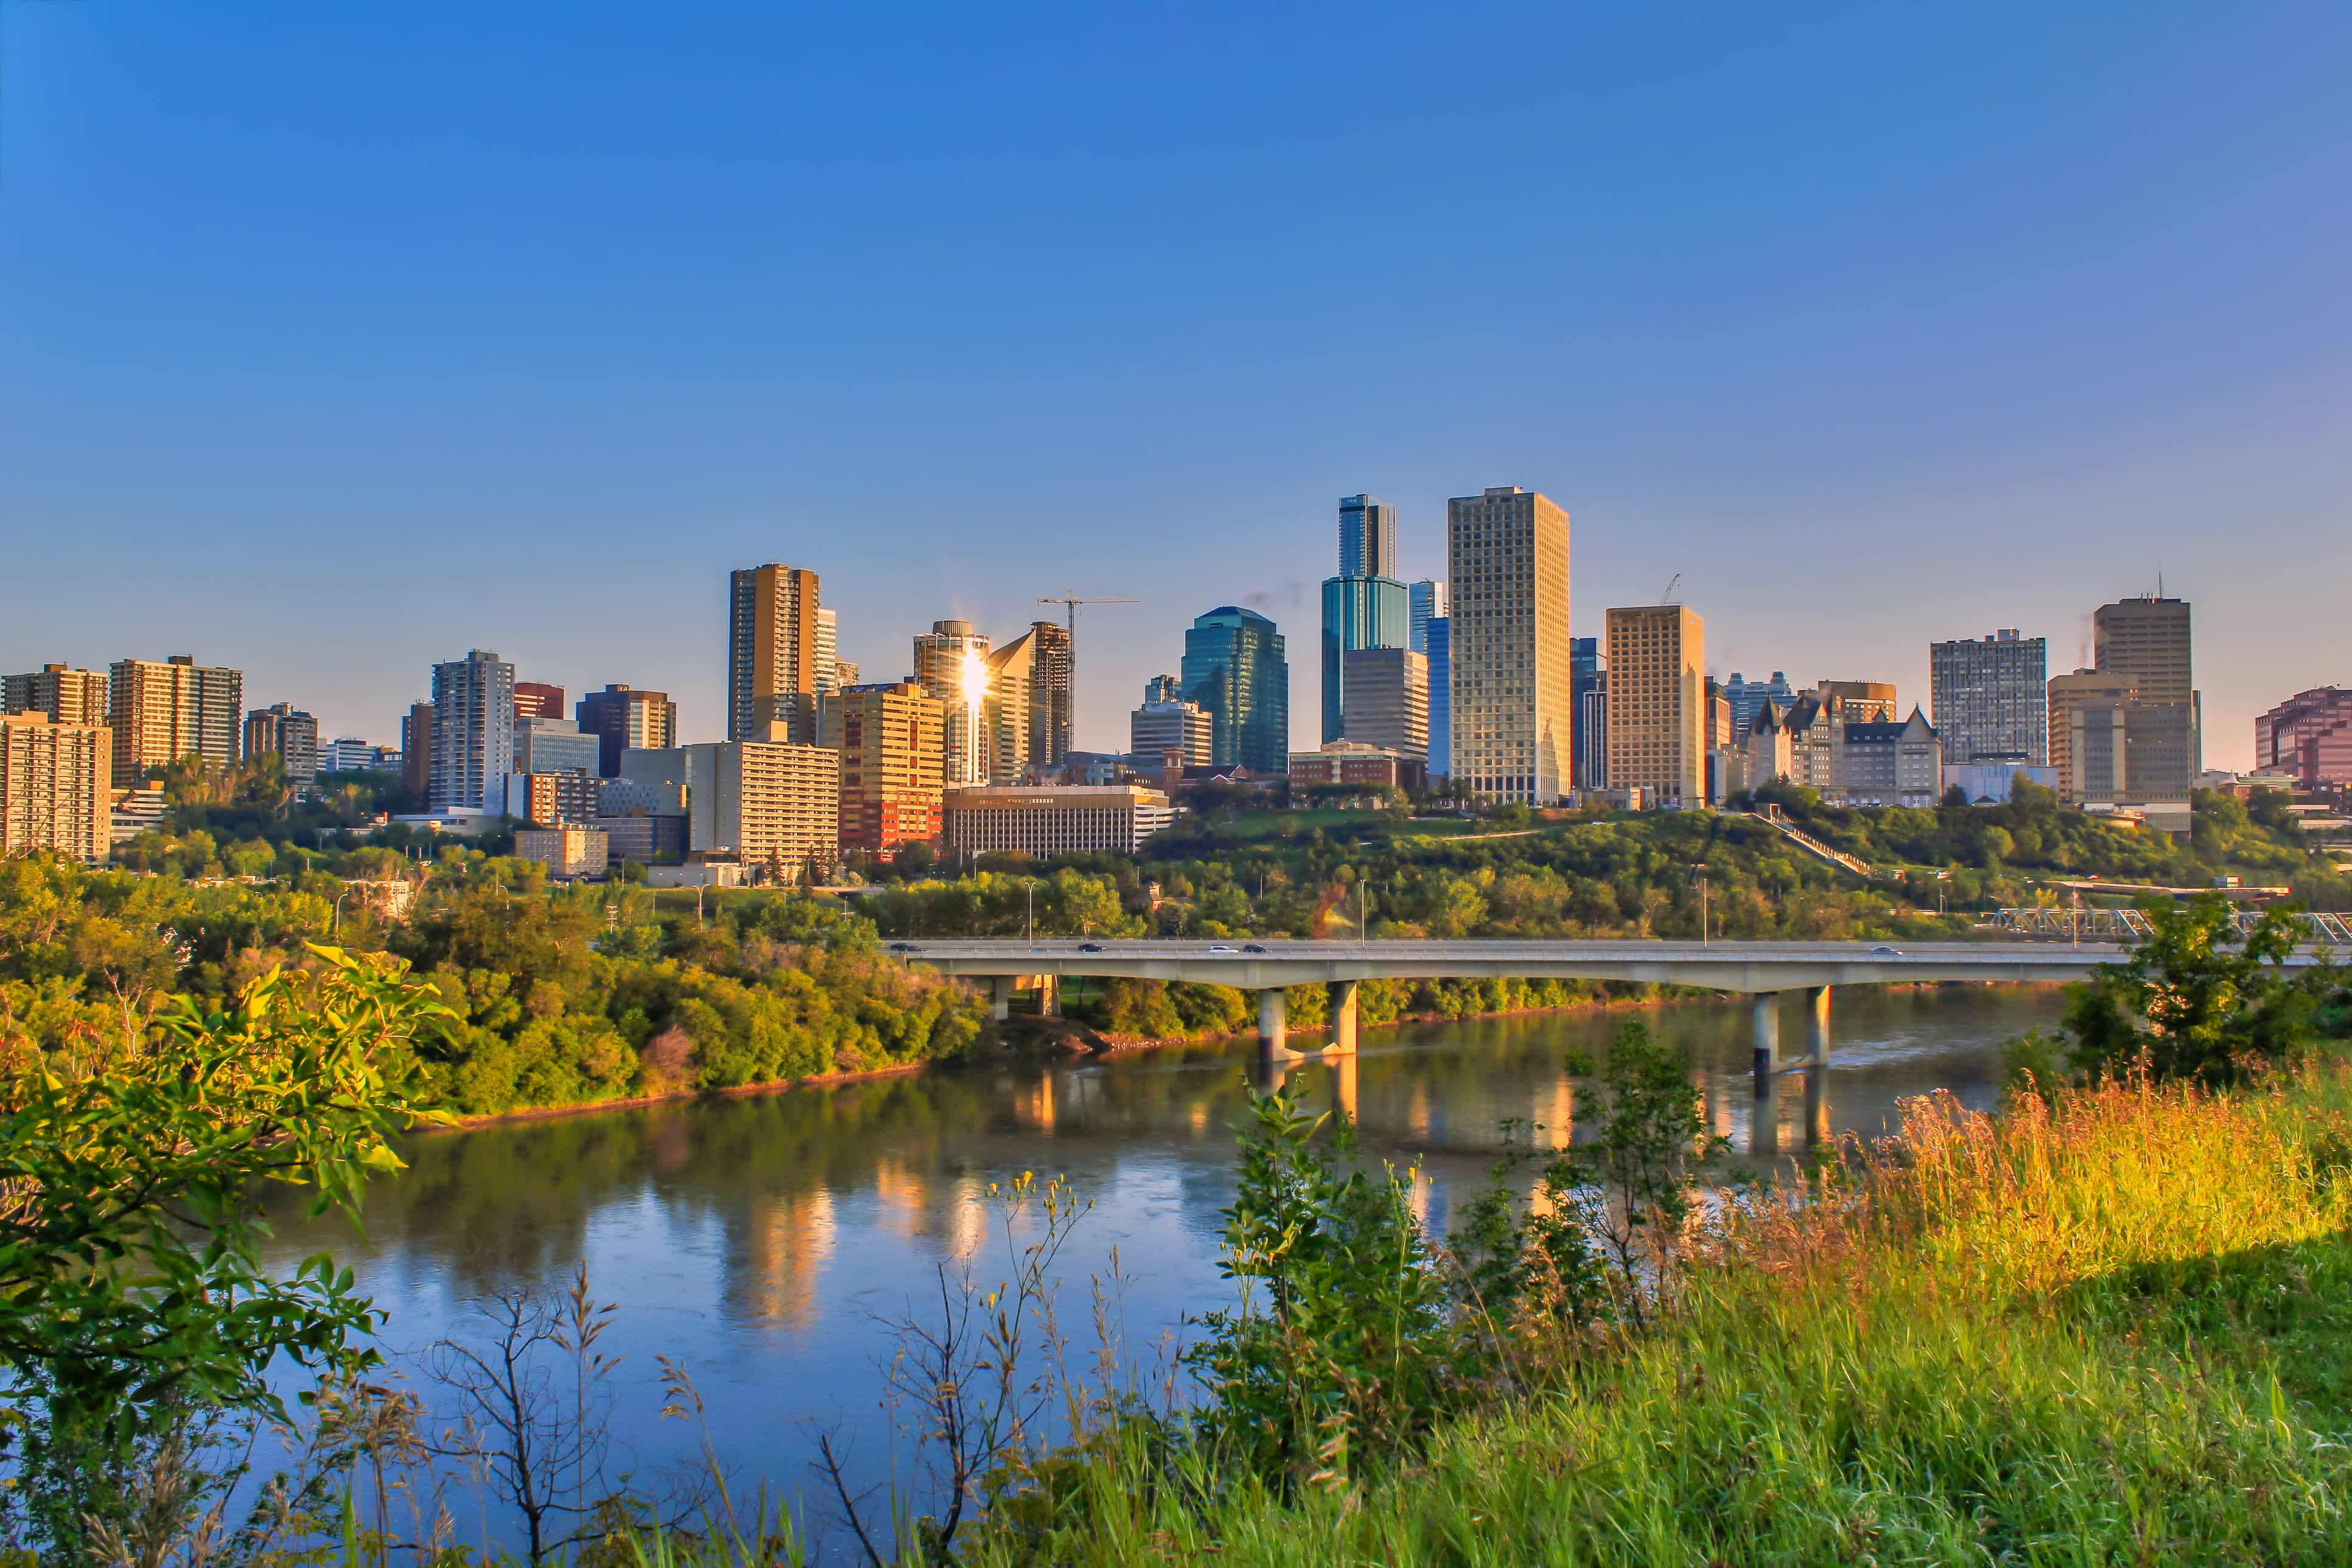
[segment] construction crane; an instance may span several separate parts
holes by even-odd
[[[1039,605],[1058,604],[1066,606],[1069,654],[1070,709],[1072,735],[1074,740],[1076,697],[1075,616],[1076,607],[1082,604],[1133,604],[1140,601],[1129,596],[1082,596],[1066,588],[1065,594],[1058,596],[1040,596],[1036,601]]]
[[[1659,605],[1665,605],[1673,603],[1673,593],[1682,579],[1682,574],[1678,571],[1670,580],[1658,601]]]

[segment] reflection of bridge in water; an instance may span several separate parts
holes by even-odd
[[[2095,941],[1949,942],[1896,945],[1832,942],[1488,941],[1259,942],[1210,944],[1194,940],[1082,942],[1061,941],[955,940],[898,944],[907,960],[986,984],[998,1018],[1006,1017],[1014,990],[1035,988],[1045,1012],[1055,1013],[1062,979],[1118,978],[1217,984],[1255,993],[1261,1058],[1270,1073],[1307,1053],[1331,1059],[1340,1105],[1352,1112],[1350,1084],[1358,1032],[1357,988],[1369,979],[1601,979],[1678,985],[1750,996],[1758,1152],[1773,1152],[1782,1073],[1802,1070],[1809,1137],[1824,1127],[1822,1078],[1831,1058],[1831,994],[1839,985],[1911,984],[1955,982],[2055,984],[2077,981],[2125,954],[2121,945]],[[1318,984],[1326,987],[1328,1028],[1322,1043],[1300,1051],[1287,1028],[1286,989]],[[1781,1045],[1783,996],[1793,991],[1802,997],[1804,1041],[1801,1056],[1785,1063]],[[2318,961],[2299,953],[2296,967]]]

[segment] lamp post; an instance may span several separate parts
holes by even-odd
[[[1037,880],[1034,879],[1026,879],[1024,882],[1024,893],[1026,897],[1026,914],[1025,930],[1027,942],[1034,949],[1034,890]]]
[[[350,889],[347,886],[340,890],[335,900],[331,927],[331,934],[340,937],[340,906],[344,898],[348,896]]]
[[[1702,908],[1702,947],[1710,946],[1709,925],[1709,889],[1706,863],[1693,863],[1691,870],[1700,890]]]

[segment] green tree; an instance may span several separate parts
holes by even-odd
[[[2330,972],[2319,968],[2296,975],[2285,968],[2301,936],[2292,906],[2272,906],[2241,938],[2228,900],[2208,893],[2185,905],[2144,904],[2152,930],[2119,963],[2104,965],[2073,992],[2064,1023],[2072,1039],[2069,1060],[2077,1070],[2094,1077],[2122,1071],[2143,1060],[2156,1077],[2219,1084],[2236,1080],[2250,1066],[2287,1060],[2309,1041],[2312,1015]]]

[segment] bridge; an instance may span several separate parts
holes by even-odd
[[[1834,986],[1957,981],[2050,983],[2077,981],[2125,954],[2119,944],[2021,942],[1890,943],[1807,942],[1588,941],[1423,941],[1310,942],[1273,939],[1102,941],[944,939],[892,944],[908,962],[986,984],[997,1018],[1008,1016],[1011,995],[1027,981],[1036,985],[1046,1012],[1055,1011],[1060,981],[1078,977],[1175,981],[1223,985],[1255,993],[1260,1048],[1270,1057],[1301,1054],[1288,1044],[1285,988],[1321,983],[1329,994],[1328,1054],[1352,1053],[1358,1041],[1357,987],[1367,979],[1594,979],[1655,983],[1745,994],[1754,998],[1755,1063],[1760,1087],[1779,1069],[1780,997],[1787,991],[1804,994],[1810,1020],[1807,1060],[1818,1067],[1828,1058],[1830,999]]]

